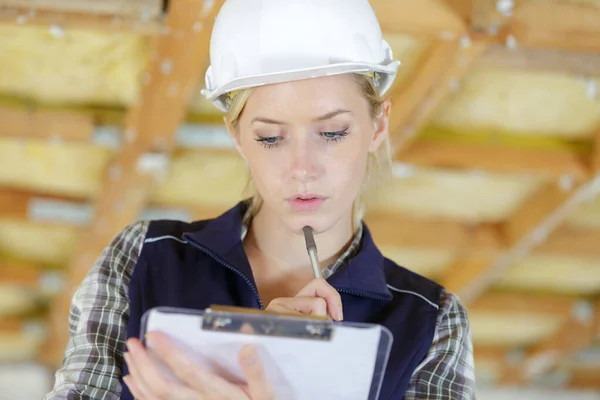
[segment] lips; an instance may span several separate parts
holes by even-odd
[[[318,210],[325,201],[326,197],[310,193],[304,193],[300,194],[297,194],[286,199],[292,208],[297,211],[314,211]]]

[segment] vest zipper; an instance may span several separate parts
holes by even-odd
[[[242,278],[249,286],[253,292],[258,302],[260,309],[264,309],[264,307],[261,300],[257,289],[247,276],[242,273],[234,267],[224,261],[214,253],[202,246],[190,240],[185,241],[190,244],[194,247],[198,249],[209,256],[217,262],[226,268],[232,271]]]
[[[232,271],[242,278],[249,286],[255,295],[261,309],[265,309],[264,308],[257,289],[247,276],[242,273],[234,267],[224,261],[219,257],[211,251],[204,247],[190,240],[185,241],[190,244],[194,247],[198,249],[209,256],[214,260],[226,268]],[[348,289],[341,289],[335,288],[340,293],[350,294],[350,295],[376,300],[388,300],[388,298],[383,296],[378,296],[364,292]]]

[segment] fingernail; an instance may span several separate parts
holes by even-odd
[[[247,365],[251,365],[255,363],[258,359],[258,354],[256,350],[253,346],[247,346],[242,349],[242,356],[245,364]]]
[[[343,311],[342,307],[339,307],[337,313],[337,317],[338,321],[342,321],[343,319]]]

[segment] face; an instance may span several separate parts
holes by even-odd
[[[365,177],[368,154],[377,150],[387,135],[389,104],[385,104],[384,116],[375,121],[371,117],[369,104],[357,83],[348,76],[339,75],[258,87],[252,93],[241,115],[238,128],[234,135],[239,152],[247,161],[254,183],[264,202],[260,212],[270,212],[287,228],[295,232],[301,232],[303,226],[310,225],[317,233],[326,231],[339,224],[351,224],[352,208]]]

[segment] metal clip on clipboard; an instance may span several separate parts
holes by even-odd
[[[309,316],[300,316],[289,314],[271,313],[267,311],[237,307],[213,305],[205,311],[202,323],[202,330],[257,335],[307,339],[314,340],[330,341],[335,331],[331,320],[325,317]]]

